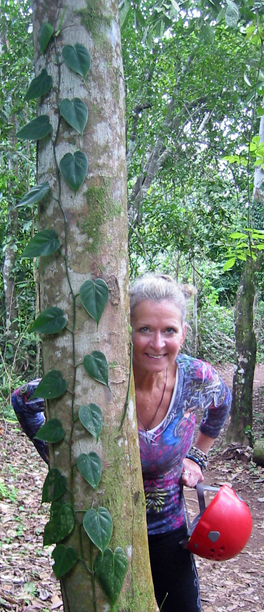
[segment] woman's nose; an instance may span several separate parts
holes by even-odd
[[[164,338],[161,332],[155,332],[153,336],[152,337],[152,343],[153,349],[154,347],[156,351],[161,349],[165,344]]]

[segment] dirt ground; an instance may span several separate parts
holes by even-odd
[[[48,506],[40,504],[43,482],[48,471],[33,446],[19,430],[17,424],[2,422],[0,426],[1,450],[0,497],[0,611],[25,612],[47,612],[63,610],[59,587],[52,571],[51,554],[53,547],[43,549],[42,538],[44,526],[48,518]],[[222,562],[209,561],[196,557],[200,581],[203,608],[203,612],[264,612],[264,468],[256,466],[252,459],[251,449],[244,447],[226,446],[224,431],[211,454],[205,481],[208,485],[219,486],[226,482],[230,483],[238,494],[249,506],[253,520],[253,530],[249,542],[238,556],[228,561]],[[254,433],[257,438],[264,430],[264,364],[256,367],[254,386]],[[232,366],[226,366],[218,369],[228,384],[232,387]],[[187,500],[190,517],[197,515],[198,506],[191,492]]]

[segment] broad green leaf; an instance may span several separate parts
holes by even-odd
[[[66,491],[67,487],[67,480],[65,476],[56,468],[51,468],[48,473],[45,480],[43,487],[42,496],[42,502],[52,502],[58,499],[63,496]]]
[[[41,115],[34,119],[27,124],[18,132],[17,131],[16,137],[23,140],[39,140],[45,137],[52,132],[52,126],[47,115]]]
[[[230,235],[230,238],[235,239],[246,238],[246,234],[239,232],[235,232]]]
[[[106,549],[103,555],[100,551],[95,560],[95,572],[102,587],[112,604],[116,601],[120,594],[128,566],[128,559],[122,548],[117,547],[114,552],[110,549]]]
[[[99,406],[91,402],[88,406],[84,405],[80,407],[78,416],[82,424],[87,430],[92,435],[98,440],[102,429],[103,419],[102,411]]]
[[[60,170],[65,181],[73,190],[75,194],[83,182],[87,174],[88,168],[88,160],[85,154],[81,151],[76,151],[74,154],[66,153],[60,162]]]
[[[236,260],[235,257],[233,257],[231,258],[225,262],[224,267],[223,265],[223,270],[226,271],[230,269],[234,266]]]
[[[102,463],[100,457],[94,452],[90,452],[88,455],[83,453],[78,457],[77,462],[77,466],[80,472],[86,481],[95,489],[96,489],[100,481],[102,472]]]
[[[72,507],[69,504],[61,503],[61,501],[56,501],[51,504],[50,518],[49,522],[45,525],[43,542],[44,546],[59,542],[71,533],[74,527],[75,523],[75,519]]]
[[[83,520],[83,525],[85,530],[87,534],[91,540],[99,549],[102,553],[106,548],[111,538],[113,529],[113,525],[111,516],[107,509],[103,507],[99,507],[98,512],[93,508],[89,509],[85,514]]]
[[[108,287],[106,283],[103,279],[98,278],[94,281],[88,280],[81,286],[80,291],[80,296],[81,302],[83,306],[87,312],[98,324],[101,317],[105,308],[108,298]]]
[[[42,69],[41,73],[35,78],[31,82],[28,89],[24,99],[27,101],[35,99],[44,95],[48,93],[52,86],[52,77],[47,73],[46,69]]]
[[[60,332],[67,324],[67,320],[64,315],[63,310],[57,307],[50,307],[41,313],[37,318],[30,328],[31,331],[35,331],[39,333],[48,334],[55,334]]]
[[[88,118],[88,110],[86,105],[83,101],[78,98],[74,98],[71,102],[69,99],[64,99],[60,102],[59,107],[61,114],[65,120],[69,125],[75,129],[82,135]]]
[[[258,245],[254,245],[254,249],[255,248],[259,250],[264,250],[264,245],[262,244],[256,244]]]
[[[61,372],[57,370],[52,370],[46,374],[42,379],[38,385],[32,397],[39,397],[47,399],[51,399],[59,397],[64,394],[67,388],[68,384],[63,378]]]
[[[42,54],[45,51],[52,36],[54,32],[54,28],[53,27],[49,22],[44,22],[41,26],[39,33],[38,39],[40,47]]]
[[[57,443],[61,441],[65,436],[65,432],[59,419],[54,418],[47,421],[38,431],[34,438],[51,443]]]
[[[45,182],[35,186],[28,192],[23,197],[19,202],[17,205],[17,209],[19,207],[26,206],[30,206],[42,200],[47,194],[50,190],[50,186],[48,182]]]
[[[90,376],[95,380],[107,386],[108,386],[108,365],[105,357],[103,353],[99,351],[94,351],[89,355],[85,355],[83,363],[85,369]]]
[[[225,13],[225,18],[227,26],[232,27],[236,27],[237,24],[239,19],[239,10],[237,5],[231,0],[225,0],[227,1],[227,5]]]
[[[57,251],[60,247],[61,243],[56,232],[51,229],[47,229],[39,232],[33,237],[25,248],[21,256],[21,257],[32,258],[40,256],[47,256],[51,255]]]
[[[76,43],[74,46],[70,45],[65,45],[62,50],[62,57],[65,62],[71,69],[85,78],[90,68],[91,59],[89,51],[80,43]]]
[[[63,544],[58,544],[52,552],[52,556],[55,561],[52,567],[54,573],[57,579],[59,579],[74,567],[74,566],[78,560],[78,554],[76,550],[71,546],[67,547]]]

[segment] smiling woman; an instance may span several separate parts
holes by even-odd
[[[230,407],[231,399],[230,391],[214,369],[209,364],[180,353],[186,334],[186,302],[180,287],[167,275],[147,274],[137,280],[131,288],[131,315],[133,354],[133,365],[136,395],[136,407],[139,431],[140,451],[146,502],[150,557],[156,599],[163,612],[199,612],[201,608],[198,578],[193,555],[181,546],[181,541],[186,538],[187,532],[182,492],[182,484],[193,487],[204,479],[203,472],[207,464],[207,454],[225,421]],[[195,445],[192,446],[195,424],[195,412],[202,407],[204,413]]]

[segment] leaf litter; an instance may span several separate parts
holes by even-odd
[[[18,428],[17,424],[4,421],[0,423],[1,457],[0,492],[0,612],[7,612],[63,612],[63,607],[59,584],[52,570],[53,561],[51,555],[54,546],[43,548],[43,537],[44,527],[49,517],[49,505],[41,505],[42,489],[47,473],[47,467],[38,455],[33,445]],[[249,541],[239,556],[224,562],[215,562],[195,557],[199,574],[203,612],[264,612],[264,515],[263,511],[264,491],[264,468],[256,465],[252,460],[251,448],[234,444],[227,446],[223,431],[211,453],[208,468],[205,474],[205,484],[218,487],[226,482],[230,483],[238,494],[249,506],[253,520],[253,530]],[[258,365],[256,369],[254,385],[254,434],[256,438],[263,434],[263,409],[264,365]],[[189,490],[186,495],[188,510],[191,519],[198,511],[195,491]],[[218,369],[229,386],[232,387],[232,364]],[[207,494],[207,504],[211,494]]]

